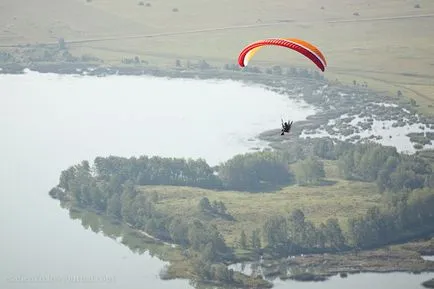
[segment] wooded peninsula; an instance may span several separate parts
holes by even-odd
[[[407,271],[411,272],[434,271],[434,264],[420,259],[420,253],[434,254],[434,239],[412,246],[407,242],[431,237],[434,230],[434,176],[433,171],[434,151],[421,151],[411,155],[398,153],[395,148],[369,142],[355,144],[324,138],[305,139],[299,138],[284,150],[267,150],[237,155],[213,168],[203,159],[166,158],[155,156],[145,156],[127,158],[112,156],[95,158],[93,166],[85,160],[62,171],[58,185],[49,191],[49,195],[71,208],[94,212],[130,226],[140,232],[144,232],[156,240],[174,244],[170,265],[161,276],[165,278],[183,277],[204,283],[267,287],[273,286],[260,275],[253,278],[233,271],[226,265],[243,261],[257,261],[260,256],[269,261],[270,275],[278,275],[282,278],[325,278],[335,273],[370,271]],[[307,277],[305,272],[289,276],[280,269],[282,262],[289,266],[293,264],[301,268],[317,267],[317,274]],[[366,259],[365,268],[355,265],[359,259]]]

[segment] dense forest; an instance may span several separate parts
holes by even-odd
[[[238,155],[216,167],[211,167],[203,160],[142,156],[138,158],[106,157],[97,157],[92,166],[86,161],[62,171],[58,185],[49,192],[52,197],[75,206],[100,212],[146,232],[162,240],[176,243],[187,249],[185,254],[191,259],[196,273],[204,280],[218,280],[222,282],[232,282],[233,273],[220,263],[235,260],[235,249],[229,247],[216,227],[199,218],[192,221],[171,217],[156,209],[159,196],[157,192],[148,196],[141,193],[137,186],[156,185],[189,186],[218,190],[235,190],[245,194],[275,190],[283,186],[297,185],[301,186],[326,185],[324,165],[325,160],[336,162],[341,178],[376,183],[379,192],[384,195],[384,202],[368,210],[365,215],[350,218],[346,224],[341,224],[335,219],[324,220],[321,224],[314,224],[306,218],[303,211],[297,209],[286,215],[271,216],[262,225],[262,229],[254,230],[250,235],[240,230],[239,247],[245,249],[281,257],[299,253],[330,252],[371,248],[423,236],[434,231],[434,182],[433,163],[434,150],[408,155],[398,153],[395,148],[382,146],[374,143],[351,144],[325,138],[317,139],[299,139],[284,151],[265,151]],[[223,202],[211,202],[204,196],[197,205],[202,212],[232,218]]]

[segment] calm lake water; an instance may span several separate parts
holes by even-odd
[[[338,275],[334,276],[323,282],[301,282],[290,280],[281,280],[277,278],[273,280],[274,285],[273,289],[288,289],[292,288],[297,289],[333,289],[340,288],[363,289],[369,288],[372,289],[408,289],[425,288],[420,284],[429,279],[434,277],[434,273],[424,273],[420,274],[404,273],[363,273],[361,274],[349,274],[347,278],[342,278]],[[235,264],[230,267],[237,271],[242,272],[248,275],[252,275],[252,270],[249,264]],[[425,260],[433,261],[434,260],[433,256],[424,256]]]
[[[191,288],[187,280],[162,281],[156,276],[165,263],[147,254],[135,254],[117,241],[83,228],[80,221],[71,219],[67,211],[60,208],[59,203],[48,196],[49,189],[58,183],[58,178],[62,170],[85,159],[92,160],[97,156],[117,155],[127,157],[145,154],[179,157],[203,157],[212,165],[255,147],[266,145],[250,138],[267,129],[280,128],[280,118],[289,116],[294,120],[301,120],[314,113],[314,109],[294,102],[286,97],[260,88],[229,81],[170,80],[161,78],[123,76],[101,77],[85,77],[35,73],[31,72],[24,75],[0,75],[0,180],[2,245],[0,249],[0,288],[125,288],[182,289]],[[401,278],[410,284],[406,288],[418,288],[419,279],[401,274],[383,275],[390,289],[404,288],[395,286],[395,281]],[[289,281],[285,285],[278,283],[276,288],[317,288],[321,284],[293,283]],[[357,278],[372,282],[370,275],[358,275],[336,283],[349,282],[360,283]],[[320,288],[334,288],[334,280],[323,284]],[[428,277],[417,275],[421,280]]]
[[[430,273],[417,274],[419,275],[404,273],[388,273],[382,274],[367,273],[361,274],[350,275],[346,278],[342,278],[338,276],[335,276],[324,282],[298,282],[290,280],[291,281],[275,281],[274,289],[345,289],[367,289],[365,288],[374,289],[413,289],[424,288],[421,283],[429,279],[434,277],[434,274]]]

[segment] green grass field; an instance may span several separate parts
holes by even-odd
[[[217,226],[224,236],[228,244],[233,244],[239,237],[239,233],[242,228],[249,234],[256,228],[260,228],[268,216],[290,214],[293,209],[301,209],[305,214],[307,218],[317,224],[325,221],[329,218],[336,218],[341,222],[341,226],[345,229],[347,219],[356,215],[365,213],[368,208],[378,204],[382,197],[373,183],[353,182],[346,181],[335,178],[335,166],[330,162],[326,164],[327,179],[336,181],[335,185],[305,187],[291,186],[275,192],[259,193],[250,193],[230,191],[217,191],[187,187],[163,186],[145,186],[140,189],[145,194],[151,194],[158,191],[159,199],[156,207],[164,213],[184,219],[188,219],[202,216],[197,208],[201,198],[206,196],[211,201],[222,201],[236,221],[230,221],[219,218],[212,219],[204,218]]]
[[[319,46],[326,56],[329,64],[325,77],[351,83],[354,79],[360,82],[366,81],[370,87],[396,96],[397,90],[401,90],[405,96],[414,98],[420,106],[420,112],[434,114],[434,2],[430,0],[407,1],[399,0],[376,1],[372,0],[313,0],[295,1],[273,0],[242,0],[234,1],[184,0],[175,2],[167,0],[144,0],[141,6],[139,0],[52,0],[29,1],[19,0],[3,0],[0,7],[0,45],[53,42],[59,37],[63,37],[68,41],[79,41],[69,45],[74,54],[89,53],[104,59],[107,63],[119,63],[123,57],[138,56],[156,65],[173,65],[176,59],[204,59],[217,64],[236,62],[239,51],[249,42],[266,37],[296,37],[305,39]],[[270,65],[275,64],[314,67],[310,62],[296,53],[277,48],[269,48],[257,54],[253,62],[259,65]],[[139,36],[134,39],[123,39],[129,36]],[[414,8],[417,3],[421,8]]]

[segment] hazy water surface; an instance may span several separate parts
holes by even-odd
[[[146,254],[138,255],[114,240],[84,229],[79,220],[71,220],[67,211],[60,208],[58,202],[49,198],[48,189],[57,184],[60,171],[85,159],[92,160],[97,156],[115,155],[129,157],[143,154],[182,157],[203,157],[212,165],[257,146],[264,146],[264,143],[249,140],[262,131],[279,127],[281,116],[300,121],[315,110],[259,87],[253,87],[230,81],[169,80],[161,78],[122,76],[100,77],[85,77],[31,73],[23,75],[0,75],[0,167],[1,221],[2,245],[0,251],[0,288],[145,288],[162,289],[169,288],[184,289],[191,288],[187,280],[162,281],[156,276],[165,263]],[[417,288],[429,275],[386,274],[351,275],[348,279],[333,278],[325,283],[276,282],[276,288],[325,288],[388,288],[392,289]]]
[[[259,87],[251,87],[230,81],[169,80],[161,78],[121,76],[103,77],[82,77],[29,72],[24,75],[0,75],[0,167],[1,221],[2,245],[0,251],[0,288],[78,288],[145,288],[188,288],[188,282],[183,280],[164,282],[155,277],[163,265],[158,259],[131,253],[129,249],[113,240],[83,229],[80,222],[71,220],[67,211],[60,208],[58,203],[48,197],[48,189],[57,184],[60,171],[85,159],[92,160],[97,156],[115,155],[129,157],[143,154],[182,157],[203,157],[211,164],[216,164],[248,149],[262,144],[248,140],[260,132],[280,126],[280,117],[290,110],[292,119],[304,119],[313,109],[297,109],[297,105],[284,96],[267,91]],[[100,279],[95,284],[72,283],[67,280],[78,277]]]

